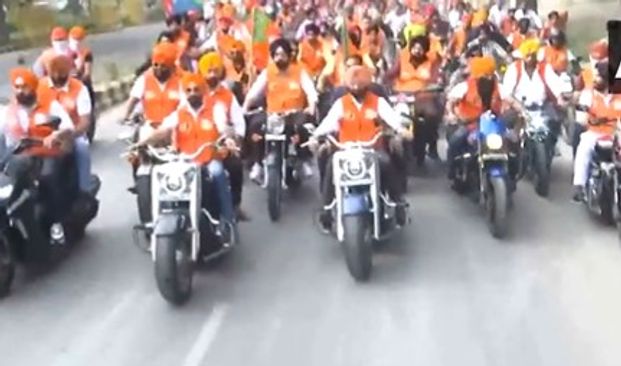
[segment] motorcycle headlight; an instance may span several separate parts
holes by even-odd
[[[8,184],[1,187],[0,188],[0,200],[4,200],[9,198],[11,195],[13,191],[14,186],[12,184]]]
[[[367,165],[363,156],[354,158],[350,158],[345,161],[343,166],[346,176],[350,179],[360,179],[364,177],[367,173]]]
[[[503,146],[503,137],[497,134],[491,134],[487,136],[486,135],[486,140],[485,142],[488,149],[493,150],[498,150],[502,148]]]
[[[182,190],[184,187],[185,180],[183,176],[176,174],[167,174],[164,179],[165,186],[168,191],[172,192],[176,192]]]
[[[282,134],[284,131],[285,124],[283,118],[279,116],[273,115],[274,116],[269,116],[267,120],[267,132],[271,134]]]

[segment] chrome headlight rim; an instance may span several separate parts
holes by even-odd
[[[486,149],[493,151],[495,151],[502,150],[504,146],[504,141],[503,137],[499,134],[493,133],[486,136],[485,137],[485,145]]]
[[[0,200],[5,200],[10,198],[14,190],[14,185],[11,183],[0,186]]]
[[[164,186],[166,190],[172,193],[176,193],[183,190],[187,183],[184,175],[176,173],[169,173],[164,175],[163,180]]]
[[[266,129],[268,133],[273,134],[280,134],[284,133],[285,127],[285,123],[284,118],[283,118],[279,116],[270,116],[267,118],[266,125]]]

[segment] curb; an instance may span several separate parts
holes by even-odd
[[[117,80],[98,84],[94,86],[95,96],[95,102],[98,113],[99,114],[104,111],[124,102],[129,98],[129,94],[135,77],[132,73]]]

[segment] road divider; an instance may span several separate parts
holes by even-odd
[[[127,75],[116,80],[106,82],[95,85],[94,89],[95,93],[95,104],[99,113],[124,102],[128,99],[131,88],[135,79],[135,75]]]

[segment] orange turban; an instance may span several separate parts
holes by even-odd
[[[198,68],[201,75],[206,76],[209,71],[214,70],[223,70],[224,67],[222,59],[218,53],[214,52],[210,52],[200,57]]]
[[[160,64],[171,67],[174,67],[175,65],[177,54],[178,49],[173,43],[163,42],[156,45],[153,49],[152,55],[151,59],[153,64]]]
[[[9,75],[11,82],[12,86],[16,87],[19,86],[25,86],[32,91],[36,90],[38,86],[39,79],[30,69],[22,67],[18,67],[11,70]]]
[[[68,75],[71,71],[73,67],[73,63],[71,59],[64,55],[59,55],[52,58],[47,66],[50,73],[58,73],[62,75]]]
[[[206,83],[204,79],[201,75],[194,73],[186,72],[182,74],[181,83],[183,90],[194,88],[199,88],[199,90],[204,91],[206,87]]]
[[[485,56],[483,57],[475,57],[470,60],[470,72],[471,76],[475,78],[479,78],[487,76],[490,76],[494,74],[496,70],[496,63],[493,57]]]
[[[488,17],[488,13],[486,9],[482,9],[475,12],[472,18],[472,22],[471,26],[475,28],[480,26],[487,22]]]
[[[231,45],[230,50],[236,52],[240,52],[244,53],[245,51],[245,45],[242,41],[236,40],[234,41],[233,41]]]
[[[70,37],[76,40],[82,40],[85,38],[86,34],[86,32],[84,28],[80,26],[75,26],[70,30],[69,35]]]
[[[51,40],[53,41],[57,41],[66,40],[68,36],[65,28],[59,26],[52,28],[51,36]]]
[[[363,66],[351,66],[346,72],[344,80],[346,85],[350,87],[356,86],[361,88],[369,86],[372,82],[372,72],[367,67]]]

